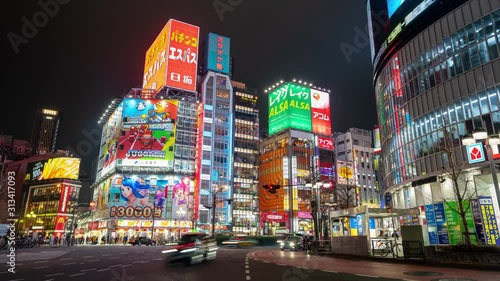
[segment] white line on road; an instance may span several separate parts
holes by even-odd
[[[67,263],[61,265],[67,265],[76,264],[76,262],[70,262],[72,263]]]
[[[46,277],[50,277],[55,276],[64,275],[64,273],[56,273],[54,274],[50,274],[44,276]]]
[[[33,263],[37,264],[35,263],[41,263],[50,262],[47,260],[43,260],[41,261],[37,261]]]
[[[246,276],[246,280],[251,280],[251,277],[250,276]]]
[[[73,277],[83,275],[87,273],[79,273],[77,274],[69,275],[69,277]]]
[[[120,266],[123,264],[117,264],[115,265],[109,266],[110,268]]]
[[[160,261],[165,259],[163,258],[155,258],[157,259],[153,259],[153,261]]]
[[[59,259],[60,261],[74,259],[72,258],[62,258],[64,259]]]
[[[245,268],[248,269],[250,267],[247,265],[245,265]]]
[[[122,268],[132,266],[132,264],[129,264],[121,266]]]
[[[81,272],[90,271],[97,270],[97,268],[91,268],[89,269],[84,269],[80,270]]]
[[[245,273],[248,274],[251,272],[248,270],[247,269]]]
[[[106,268],[106,269],[97,270],[97,272],[107,271],[111,269],[110,268]]]
[[[360,274],[355,274],[356,276],[365,277],[375,278],[379,278],[379,276],[368,275]]]
[[[322,271],[332,273],[339,273],[336,271],[326,270],[322,270]]]
[[[38,267],[34,267],[33,269],[41,269],[51,267],[49,266],[42,266]]]
[[[144,263],[144,261],[135,261],[132,263]]]

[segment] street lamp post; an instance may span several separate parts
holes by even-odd
[[[498,207],[500,208],[500,191],[496,169],[493,157],[492,149],[491,145],[496,145],[496,146],[500,144],[500,138],[496,135],[488,136],[486,130],[479,128],[474,131],[472,135],[468,134],[462,140],[462,145],[466,146],[477,143],[478,141],[484,145],[486,151],[487,157],[487,161],[489,165],[491,172],[497,200]]]
[[[156,207],[156,203],[157,202],[153,201],[152,219],[151,234],[151,240],[154,240],[154,231],[155,221]]]

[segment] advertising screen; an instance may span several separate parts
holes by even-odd
[[[388,12],[389,17],[391,17],[395,12],[402,4],[406,0],[387,0]]]
[[[312,128],[311,111],[311,89],[308,87],[292,83],[288,83],[279,87],[271,92],[268,97],[269,101],[269,113],[268,117],[269,123],[269,133],[270,135],[288,128],[301,130],[311,132]]]
[[[164,27],[146,53],[144,74],[143,81],[143,89],[151,89],[158,90],[164,86],[166,81],[166,71],[167,67],[166,63],[166,59],[169,52],[169,41],[170,35],[171,21],[169,21]]]
[[[178,102],[177,100],[147,99],[132,98],[124,100],[123,111],[123,119],[122,132],[119,139],[118,144],[117,158],[122,160],[118,164],[125,166],[156,166],[167,167],[173,169],[174,151]]]
[[[230,48],[230,38],[219,35],[213,33],[209,33],[207,43],[206,64],[205,64],[207,69],[212,71],[219,72],[226,74],[229,74]]]
[[[311,97],[312,119],[312,129],[313,133],[325,135],[331,135],[332,131],[331,129],[330,108],[330,97],[329,93],[328,93],[314,89],[311,89]]]
[[[169,48],[167,60],[166,86],[188,91],[194,92],[196,89],[198,54],[198,49],[199,27],[175,20],[170,20],[171,25],[170,27]]]
[[[34,181],[52,179],[72,179],[76,180],[78,179],[80,164],[80,158],[58,157],[36,162],[28,163],[26,172],[25,181]]]
[[[356,185],[357,183],[355,179],[353,163],[352,162],[342,161],[337,161],[337,174],[338,178],[337,179],[337,183],[343,185]]]
[[[101,174],[105,174],[114,167],[118,146],[118,141],[120,134],[122,117],[123,103],[121,103],[116,109],[110,117],[108,121],[103,128],[101,139],[101,144],[99,164],[98,170],[101,170]]]
[[[318,147],[321,149],[334,150],[334,142],[332,138],[329,138],[318,136]]]

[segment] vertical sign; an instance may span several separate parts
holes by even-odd
[[[312,122],[312,129],[313,133],[324,135],[331,135],[332,131],[331,129],[330,98],[329,94],[325,92],[314,89],[311,89],[311,100]]]
[[[170,33],[171,21],[169,21],[164,27],[146,53],[144,74],[143,79],[143,89],[149,89],[158,90],[162,88],[165,84],[166,73],[167,67],[166,62],[166,58],[168,54],[169,37]]]
[[[442,203],[436,203],[438,204],[434,204],[434,212],[436,221],[439,244],[449,244],[449,239],[445,213],[444,204]]]
[[[495,213],[493,205],[493,199],[489,196],[480,196],[479,199],[479,204],[481,212],[482,219],[485,231],[486,244],[496,245],[500,245],[499,232],[498,225],[497,225]]]
[[[286,157],[283,157],[283,179],[288,179],[289,177],[289,160],[288,156],[284,156]]]
[[[293,185],[297,184],[297,158],[296,156],[292,156],[292,181]]]
[[[447,225],[449,237],[449,241],[451,245],[456,245],[461,244],[463,240],[462,238],[462,234],[461,221],[458,215],[454,210],[458,209],[455,202],[447,202],[449,203],[444,203],[444,207]]]
[[[167,62],[167,69],[166,86],[193,92],[196,91],[197,68],[198,56],[198,49],[199,27],[171,19],[171,23],[169,47]]]
[[[439,244],[439,240],[437,230],[437,226],[434,209],[434,205],[432,204],[428,204],[430,205],[425,205],[425,212],[427,223],[429,240],[429,244],[434,245],[435,245]]]
[[[230,48],[230,38],[219,35],[213,33],[209,33],[208,38],[208,42],[207,47],[208,49],[206,57],[206,69],[226,74],[229,74]]]
[[[483,227],[481,211],[478,199],[472,199],[471,202],[471,206],[474,224],[474,227],[480,244],[484,244],[486,243],[485,236],[484,227]]]
[[[199,214],[200,195],[201,185],[201,174],[202,168],[201,168],[203,140],[203,136],[202,131],[203,133],[204,108],[203,103],[200,102],[198,108],[197,133],[197,141],[195,159],[195,171],[194,190],[193,199],[194,197],[193,212],[193,219],[197,221]]]
[[[357,218],[350,218],[350,224],[351,236],[358,236],[358,227]]]

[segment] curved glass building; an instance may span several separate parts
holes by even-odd
[[[500,134],[500,48],[500,2],[496,0],[451,1],[423,0],[396,0],[378,1],[368,0],[369,25],[374,73],[374,85],[381,136],[382,148],[386,174],[385,181],[387,188],[386,192],[392,194],[393,208],[420,208],[423,212],[428,205],[446,201],[453,201],[452,185],[441,172],[448,162],[443,152],[444,128],[451,134],[459,162],[467,162],[466,150],[461,143],[461,137],[479,128],[485,128],[489,134]],[[462,184],[473,184],[477,195],[470,197],[491,196],[495,206],[497,202],[489,167],[486,162],[465,167]],[[493,147],[493,156],[500,158],[497,147]]]

